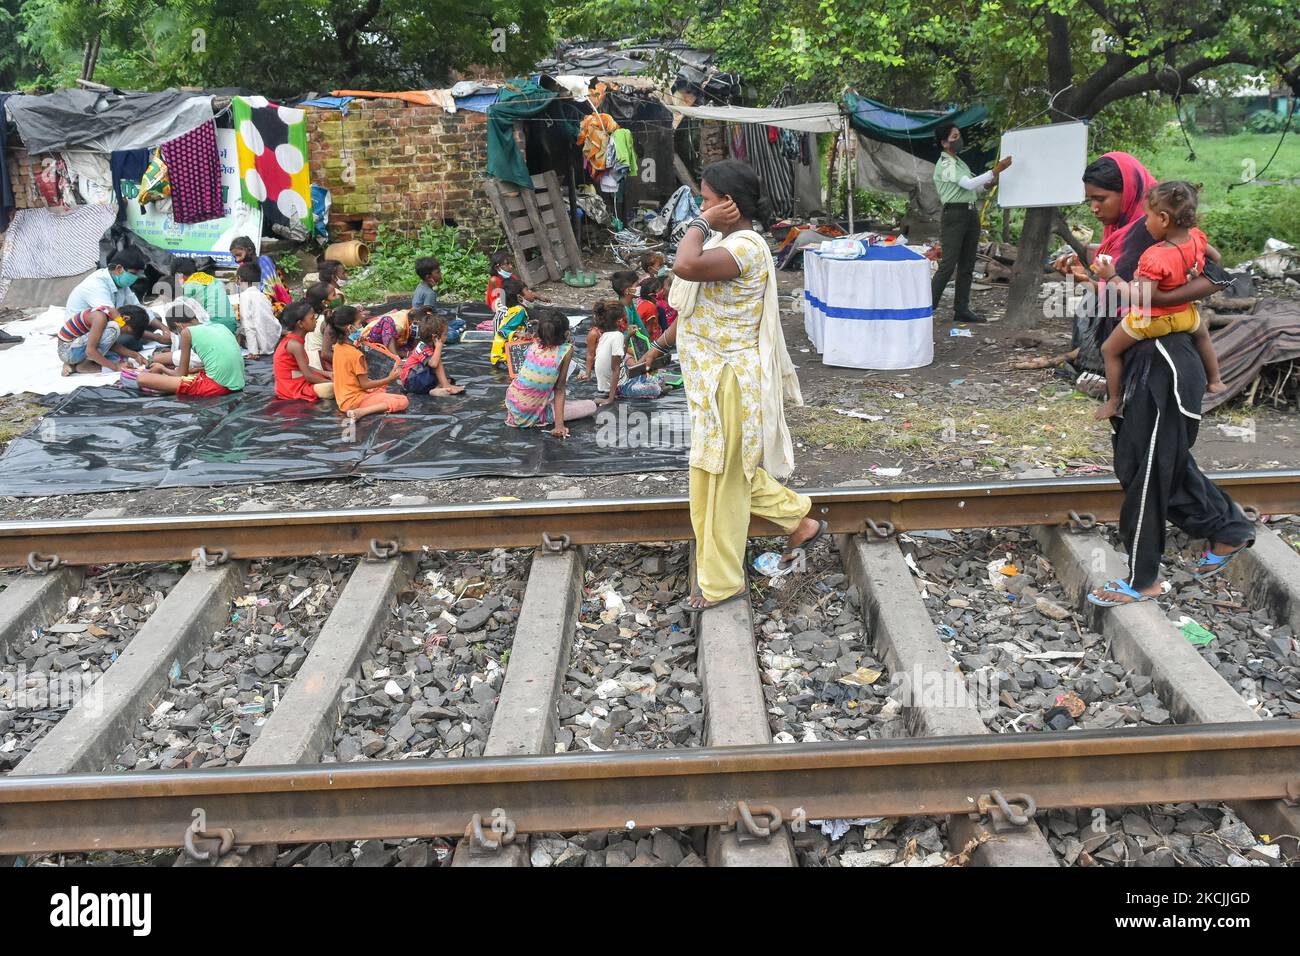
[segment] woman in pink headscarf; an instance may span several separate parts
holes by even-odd
[[[1219,574],[1239,552],[1254,542],[1253,526],[1231,499],[1201,472],[1190,453],[1197,434],[1206,382],[1205,369],[1190,334],[1177,333],[1136,344],[1126,352],[1121,413],[1111,419],[1115,474],[1125,491],[1119,527],[1129,556],[1128,580],[1112,580],[1088,594],[1089,601],[1104,608],[1157,599],[1171,588],[1159,578],[1168,520],[1208,545],[1194,572],[1199,580]],[[1156,242],[1146,229],[1143,199],[1156,180],[1133,155],[1111,151],[1089,165],[1084,171],[1085,194],[1094,214],[1104,224],[1102,241],[1090,258],[1105,254],[1113,258],[1117,280],[1131,282],[1142,253]],[[1099,348],[1113,329],[1127,304],[1121,300],[1119,281],[1096,281],[1090,303],[1096,321],[1078,344],[1082,354]],[[1213,293],[1220,287],[1203,275],[1174,290],[1153,293],[1153,305],[1183,305]],[[1093,275],[1073,254],[1057,261],[1057,270],[1093,284]]]

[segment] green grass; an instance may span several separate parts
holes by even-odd
[[[354,270],[347,291],[350,301],[361,303],[382,302],[386,295],[412,292],[420,280],[414,270],[416,259],[426,256],[436,256],[441,262],[442,281],[439,287],[440,297],[448,301],[474,300],[481,297],[487,282],[489,262],[484,254],[463,244],[455,228],[427,225],[414,235],[403,234],[386,226],[380,226],[377,241],[372,245],[370,262],[364,269]]]
[[[1300,185],[1262,185],[1255,183],[1229,188],[1254,174],[1270,182],[1300,179],[1300,119],[1296,119],[1278,150],[1280,134],[1239,133],[1227,136],[1192,135],[1195,160],[1189,159],[1186,145],[1177,129],[1167,130],[1145,164],[1160,180],[1181,179],[1202,184],[1200,201],[1201,225],[1212,243],[1221,250],[1230,266],[1261,253],[1264,240],[1275,237],[1300,246]],[[1265,167],[1276,148],[1278,153],[1269,166]]]
[[[939,405],[894,399],[883,394],[864,391],[861,400],[862,411],[885,416],[883,421],[873,422],[842,415],[828,408],[810,406],[787,409],[793,438],[811,447],[842,450],[871,451],[903,457],[918,456],[943,460],[973,458],[990,467],[1005,467],[1005,462],[1031,458],[1056,464],[1078,459],[1102,461],[1109,453],[1107,424],[1092,420],[1097,402],[1066,389],[1053,393],[1041,392],[1028,403],[1006,409],[986,408],[963,404]]]
[[[1201,201],[1202,210],[1222,207],[1227,202],[1230,185],[1241,182],[1247,169],[1246,161],[1254,162],[1255,172],[1262,171],[1279,142],[1279,134],[1242,133],[1226,136],[1190,134],[1196,159],[1189,161],[1187,147],[1179,131],[1175,128],[1166,130],[1146,164],[1153,175],[1161,179],[1180,179],[1202,184]],[[1260,178],[1271,181],[1300,178],[1300,117],[1296,117],[1273,162]],[[1247,191],[1279,190],[1285,187],[1243,186],[1230,190],[1233,195]]]

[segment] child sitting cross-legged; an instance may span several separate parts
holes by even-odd
[[[284,334],[274,352],[273,363],[276,396],[281,399],[314,402],[322,398],[333,398],[334,387],[330,377],[320,370],[311,366],[304,343],[305,336],[316,328],[318,317],[310,302],[301,301],[288,304],[281,314],[280,321]]]
[[[366,355],[362,348],[353,343],[353,336],[361,330],[365,313],[355,307],[344,305],[336,308],[329,314],[329,335],[333,343],[332,364],[335,399],[339,409],[350,419],[355,420],[376,413],[405,411],[409,406],[409,401],[405,395],[387,393],[386,388],[400,377],[401,363],[394,362],[391,372],[383,378],[371,379],[368,374]]]
[[[456,384],[448,377],[442,360],[443,350],[448,334],[448,323],[446,318],[426,307],[411,309],[413,334],[416,343],[401,365],[401,376],[403,387],[408,394],[429,394],[437,396],[458,395],[464,391],[464,387]]]
[[[617,398],[658,398],[667,390],[659,377],[645,370],[644,365],[636,360],[627,336],[619,330],[618,323],[622,313],[622,305],[616,301],[597,302],[593,309],[592,328],[599,333],[596,346],[588,355],[588,366],[595,370],[597,391],[607,397],[599,401],[598,405],[609,404]]]
[[[244,389],[244,361],[237,339],[227,327],[215,322],[201,324],[196,314],[183,303],[174,303],[166,310],[165,319],[170,329],[178,335],[180,356],[174,369],[155,362],[149,370],[138,375],[138,386],[162,393],[195,398],[223,396]],[[193,372],[192,358],[195,354],[202,360],[202,369]]]

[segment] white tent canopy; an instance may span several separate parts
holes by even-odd
[[[668,103],[664,104],[675,114],[701,120],[768,125],[807,133],[834,133],[843,128],[843,121],[839,106],[832,102],[814,102],[779,108],[711,107],[689,107]]]

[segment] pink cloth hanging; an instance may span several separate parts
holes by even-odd
[[[221,191],[221,168],[215,133],[215,122],[210,121],[164,144],[161,148],[163,160],[167,167],[172,188],[173,220],[179,224],[196,223],[220,218],[224,212]]]

